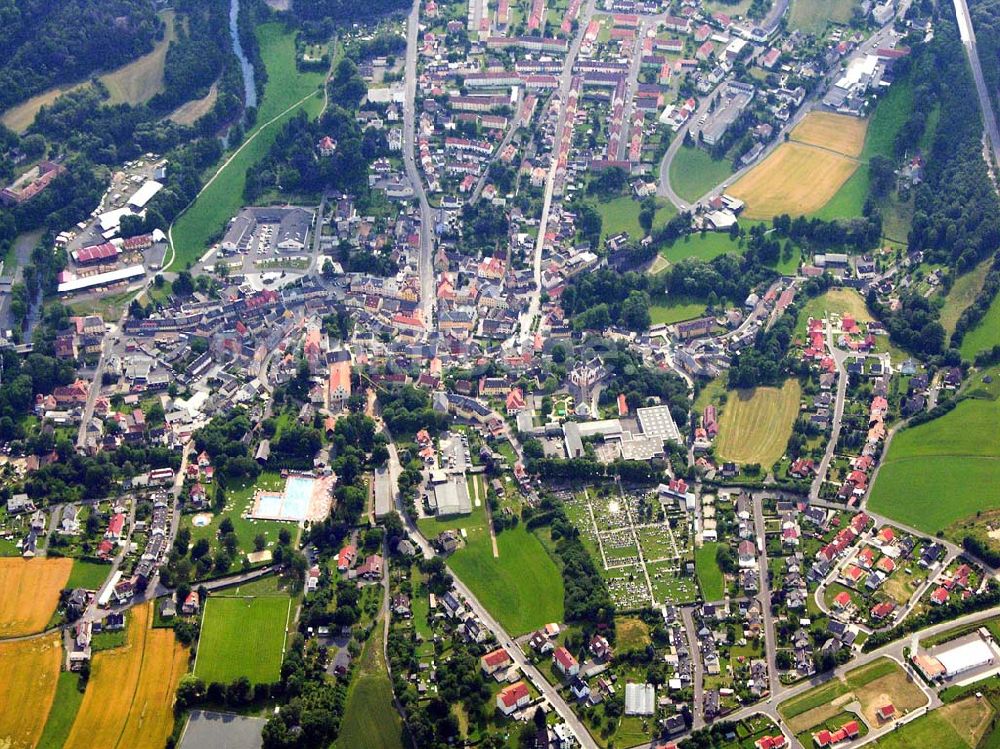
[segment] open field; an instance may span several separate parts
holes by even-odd
[[[727,192],[743,200],[748,204],[743,216],[762,219],[785,213],[795,216],[816,211],[829,201],[859,166],[855,160],[826,150],[794,142],[787,142],[780,145],[762,162],[739,179]]]
[[[706,308],[705,304],[694,300],[676,299],[662,297],[653,300],[649,308],[652,324],[670,324],[698,317],[704,314]]]
[[[499,557],[494,558],[483,506],[474,509],[468,517],[424,518],[419,521],[420,530],[430,538],[447,529],[465,529],[467,535],[466,544],[447,559],[449,567],[471,590],[496,619],[513,635],[525,634],[549,622],[562,621],[564,614],[563,588],[561,572],[538,538],[521,525],[497,534]],[[529,576],[523,570],[532,570]]]
[[[801,391],[798,381],[789,379],[781,388],[761,387],[750,390],[730,391],[721,417],[719,433],[716,443],[716,454],[723,460],[728,460],[744,464],[757,463],[766,468],[771,466],[784,453],[799,406]]]
[[[44,637],[20,642],[0,643],[0,671],[3,675],[0,685],[0,747],[7,749],[20,749],[35,746],[42,734],[48,714],[55,698],[62,652],[59,635],[54,633]]]
[[[135,105],[145,102],[163,90],[165,57],[170,43],[176,38],[174,10],[165,10],[159,14],[166,26],[163,39],[157,42],[153,50],[145,55],[122,67],[99,76],[99,80],[108,88],[110,104],[126,103]],[[3,125],[19,133],[27,129],[34,121],[37,114],[43,106],[51,105],[60,95],[89,84],[89,80],[80,83],[60,85],[49,89],[5,111],[0,118]]]
[[[863,119],[847,115],[814,111],[807,114],[804,118],[792,131],[790,135],[792,141],[815,146],[834,151],[847,156],[859,156],[863,150],[868,122]]]
[[[217,83],[213,83],[208,92],[204,97],[186,102],[180,106],[169,115],[167,119],[181,125],[192,125],[201,117],[209,112],[214,105],[218,97],[218,87]]]
[[[650,643],[649,626],[639,618],[622,617],[615,620],[616,633],[616,649],[622,652],[641,650],[645,649]]]
[[[866,665],[850,671],[843,677],[831,680],[792,698],[778,704],[778,712],[788,721],[807,712],[826,705],[839,697],[888,675],[903,671],[896,662],[886,658],[881,658]],[[789,724],[793,731],[803,730]]]
[[[37,749],[61,749],[65,743],[74,722],[84,695],[79,689],[79,677],[76,673],[65,671],[58,674],[58,678],[55,696],[42,733],[37,745]]]
[[[968,272],[956,278],[944,300],[944,304],[941,310],[940,322],[949,335],[954,332],[958,320],[962,313],[975,299],[983,287],[991,260],[987,259]]]
[[[867,308],[864,298],[856,290],[847,288],[833,288],[818,296],[808,299],[802,307],[799,315],[796,334],[804,335],[808,329],[808,318],[820,319],[830,315],[836,315],[842,318],[846,314],[850,314],[859,322],[867,322],[873,319]]]
[[[639,215],[641,208],[641,203],[630,196],[622,196],[606,202],[592,202],[593,206],[602,217],[601,244],[608,237],[626,231],[632,239],[637,241],[643,238],[645,233],[639,223]],[[675,213],[673,206],[665,200],[658,200],[653,225],[658,226],[667,222]]]
[[[111,566],[108,564],[75,559],[68,579],[64,587],[71,588],[81,587],[87,590],[98,590],[111,572]]]
[[[707,542],[700,548],[695,548],[695,567],[698,580],[704,600],[709,601],[721,601],[725,592],[723,574],[716,561],[716,554],[719,547],[719,543]]]
[[[974,696],[969,696],[955,702],[946,705],[940,709],[941,716],[951,725],[963,740],[971,746],[976,747],[986,731],[991,727],[990,723],[994,713],[993,707],[988,699],[978,699]]]
[[[869,746],[879,749],[911,749],[915,747],[934,747],[934,749],[972,749],[972,745],[965,742],[939,709],[928,713],[888,733]]]
[[[793,0],[789,13],[788,22],[788,30],[799,29],[806,33],[818,33],[824,30],[829,23],[844,24],[851,20],[853,9],[855,5],[851,0]]]
[[[134,608],[128,628],[128,643],[125,647],[96,654],[93,659],[90,680],[76,719],[65,744],[66,749],[86,748],[94,746],[157,749],[164,745],[173,728],[173,697],[180,679],[187,669],[188,650],[175,641],[173,631],[169,629],[151,629],[153,614],[152,605],[148,603]]]
[[[323,99],[318,90],[324,79],[324,73],[300,72],[296,69],[295,33],[285,29],[283,25],[272,22],[258,26],[256,31],[268,78],[257,116],[258,125],[247,134],[247,141],[235,155],[226,155],[231,158],[185,213],[177,219],[171,231],[175,254],[171,269],[183,269],[203,255],[212,240],[242,205],[247,169],[265,156],[283,124],[301,109],[313,118],[322,111]],[[271,125],[266,124],[277,117]]]
[[[704,149],[684,145],[677,153],[670,165],[669,174],[670,183],[676,193],[685,200],[692,201],[699,199],[732,174],[731,161],[725,159],[715,160]]]
[[[976,354],[983,350],[992,348],[1000,342],[1000,294],[994,299],[985,315],[977,326],[965,333],[960,349],[963,359],[973,360]]]
[[[67,558],[40,559],[2,558],[0,562],[0,637],[10,637],[40,632],[46,627],[58,605],[59,593],[66,585],[74,561]]]
[[[279,677],[291,600],[288,596],[240,597],[211,596],[205,605],[201,634],[194,672],[207,683],[215,681],[227,683],[240,676],[246,676],[252,683],[272,683]],[[246,657],[248,648],[252,649],[254,656],[251,660]]]
[[[381,620],[379,620],[363,650],[357,672],[349,689],[339,736],[335,746],[341,749],[351,749],[362,746],[374,749],[403,749],[401,722],[393,704],[392,688],[383,654],[383,629]]]
[[[930,422],[900,432],[893,440],[870,497],[870,508],[931,534],[982,511],[1000,507],[1000,432],[996,427],[1000,412],[1000,401],[970,399],[959,403],[954,410]],[[942,501],[942,490],[946,491],[947,501]]]

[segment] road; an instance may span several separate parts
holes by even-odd
[[[994,162],[1000,164],[1000,132],[981,68],[974,29],[972,23],[971,16],[966,0],[954,0],[954,2],[961,41],[965,47],[973,75],[981,110],[983,115],[984,127],[991,146]]]
[[[111,352],[115,331],[119,330],[124,322],[124,318],[128,308],[111,332],[106,332],[102,340],[100,357],[94,372],[94,377],[90,385],[87,400],[84,406],[77,438],[77,448],[81,450],[86,446],[87,429],[92,419],[97,398],[102,388],[102,376],[106,361]]]
[[[420,248],[418,258],[418,270],[421,287],[420,306],[424,322],[429,332],[433,327],[433,310],[435,294],[433,262],[434,215],[427,198],[422,178],[417,168],[415,160],[416,136],[416,119],[415,110],[420,0],[415,0],[407,22],[407,47],[405,64],[404,87],[403,157],[406,174],[416,194],[420,215]]]
[[[704,666],[692,607],[683,607],[680,611],[688,644],[689,651],[693,668],[693,722],[692,727],[696,731],[705,725],[704,716]]]
[[[825,452],[821,461],[810,489],[810,502],[819,498],[820,489],[826,477],[830,465],[835,455],[841,429],[848,379],[844,363],[847,355],[836,346],[834,342],[831,323],[827,320],[825,333],[827,346],[835,363],[837,378],[837,387],[835,398],[831,434]]]
[[[763,497],[758,493],[752,498],[754,517],[754,523],[759,554],[760,588],[758,599],[761,605],[768,669],[769,695],[775,695],[780,687],[776,658],[777,648],[771,602],[771,592],[766,550],[766,531],[763,513]]]

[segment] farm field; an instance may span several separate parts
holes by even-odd
[[[253,683],[272,683],[279,677],[291,600],[287,595],[252,597],[241,597],[214,595],[205,604],[200,640],[194,672],[207,683],[214,681],[228,683],[241,676],[245,676]],[[246,657],[248,647],[253,648],[254,658],[250,659]]]
[[[977,326],[965,333],[960,349],[963,359],[973,360],[976,354],[983,350],[991,348],[1000,342],[1000,294],[993,301],[984,317]]]
[[[725,592],[723,574],[716,561],[716,554],[719,547],[718,543],[708,542],[695,550],[695,569],[702,595],[705,601],[721,601]]]
[[[134,105],[143,103],[164,89],[164,65],[169,44],[176,38],[175,15],[174,10],[164,10],[159,15],[166,25],[163,39],[157,42],[153,50],[145,55],[117,69],[98,76],[99,80],[107,87],[109,94],[108,104],[128,103]],[[3,113],[0,119],[3,125],[19,133],[27,129],[34,121],[37,114],[43,106],[51,105],[58,97],[70,91],[89,85],[89,80],[84,82],[57,86],[40,93]]]
[[[719,433],[716,443],[716,452],[720,459],[744,464],[757,463],[766,468],[771,466],[784,453],[799,406],[801,391],[798,381],[789,379],[781,388],[761,387],[750,390],[731,391],[721,417]]]
[[[325,78],[322,73],[296,71],[295,35],[276,22],[259,25],[256,32],[268,79],[257,117],[258,125],[247,134],[247,140],[239,150],[227,156],[230,160],[224,164],[190,207],[176,221],[171,232],[175,254],[171,265],[172,269],[182,269],[203,255],[211,240],[242,205],[247,169],[263,157],[276,137],[281,126],[299,110],[304,110],[313,118],[320,114],[324,102],[317,89]]]
[[[844,25],[851,20],[854,4],[849,0],[793,0],[789,14],[788,25],[789,29],[799,29],[806,33],[818,33],[823,31],[829,23]]]
[[[940,322],[949,335],[954,332],[958,320],[964,310],[971,304],[982,289],[991,261],[985,260],[968,272],[956,278],[944,300],[944,304],[941,309]]]
[[[339,749],[350,749],[363,746],[372,749],[403,749],[401,723],[393,704],[392,688],[383,654],[383,626],[380,618],[376,623],[371,635],[364,647],[358,669],[349,689],[339,736],[335,746]]]
[[[830,200],[857,169],[857,161],[833,152],[796,142],[787,142],[782,144],[763,161],[739,179],[727,192],[745,201],[747,206],[743,215],[751,219],[766,219],[785,212],[791,215],[807,214],[818,210]]]
[[[995,428],[1000,414],[1000,402],[970,399],[959,403],[954,410],[930,422],[902,431],[895,436],[871,493],[870,508],[932,534],[979,512],[1000,507],[1000,432]],[[947,487],[947,502],[941,502],[940,487]]]
[[[867,121],[853,116],[814,111],[809,113],[793,130],[790,135],[792,141],[798,142],[819,147],[846,155],[855,157],[860,155],[864,147]]]
[[[60,591],[65,587],[74,561],[67,558],[40,559],[2,558],[0,562],[0,637],[10,637],[40,632],[46,627],[58,605]]]
[[[42,733],[37,745],[37,749],[61,749],[65,743],[77,714],[84,695],[78,688],[79,677],[75,672],[59,672],[55,696]]]
[[[466,545],[448,557],[448,566],[471,590],[496,619],[513,635],[525,634],[547,623],[562,620],[564,614],[562,577],[559,569],[537,537],[520,525],[497,535],[499,558],[493,556],[484,507],[474,508],[470,516],[443,518],[424,518],[419,521],[420,530],[430,538],[447,529],[466,529]],[[524,574],[525,569],[533,571],[531,575]]]
[[[842,317],[846,314],[850,314],[859,322],[865,322],[873,320],[867,309],[864,298],[855,290],[846,288],[833,288],[818,296],[808,299],[801,309],[798,320],[796,334],[801,336],[807,332],[809,318],[819,319],[831,314]]]
[[[20,642],[0,643],[0,670],[3,674],[0,685],[0,745],[6,749],[22,749],[35,746],[41,736],[55,697],[62,653],[60,638],[57,632],[44,637]]]
[[[90,680],[77,716],[65,744],[65,749],[87,748],[92,746],[158,749],[164,745],[173,728],[173,696],[181,677],[187,670],[188,650],[176,642],[172,629],[151,629],[153,614],[152,604],[134,607],[128,629],[128,645],[94,655]]]
[[[65,588],[74,588],[81,587],[88,590],[97,590],[104,582],[110,573],[111,567],[108,563],[91,562],[75,558],[68,580],[65,584]]]
[[[693,201],[703,196],[732,174],[731,161],[724,159],[714,160],[707,151],[696,147],[684,145],[677,153],[670,165],[669,174],[670,184],[678,195],[688,201]]]

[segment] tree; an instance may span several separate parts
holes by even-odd
[[[219,531],[220,535],[225,535],[234,532],[234,526],[233,522],[230,517],[226,516],[220,523]]]
[[[265,535],[262,533],[258,533],[254,538],[254,547],[257,552],[263,551],[266,547],[267,543]]]
[[[172,284],[172,289],[175,294],[182,297],[189,296],[194,293],[194,283],[190,272],[186,270],[179,272],[177,277]]]

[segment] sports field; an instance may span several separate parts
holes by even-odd
[[[350,685],[339,736],[335,746],[339,749],[351,749],[362,746],[371,749],[403,749],[401,723],[393,704],[392,688],[383,654],[383,628],[381,619],[376,623],[371,636],[365,645],[361,656],[358,672]]]
[[[57,607],[60,592],[65,586],[73,566],[73,560],[68,558],[36,559],[27,560],[20,558],[0,558],[0,637],[10,637],[40,632],[46,627]]]
[[[201,633],[195,667],[195,674],[207,683],[214,682],[228,683],[241,676],[246,676],[252,683],[270,683],[278,680],[284,648],[286,629],[291,603],[288,595],[273,595],[257,597],[229,597],[217,595],[209,598],[205,605]],[[247,658],[248,651],[253,652],[254,658]]]
[[[745,464],[757,463],[767,469],[784,454],[799,407],[801,388],[797,380],[788,379],[781,388],[760,387],[749,390],[729,391],[727,401],[721,416],[719,433],[715,443],[716,453],[720,459]]]
[[[561,572],[538,538],[521,525],[504,531],[497,536],[499,556],[494,558],[484,510],[481,506],[465,517],[420,519],[419,525],[425,535],[432,537],[447,529],[464,528],[467,535],[466,544],[446,560],[450,568],[471,590],[496,619],[513,635],[525,634],[550,622],[561,622],[564,615],[564,594]]]
[[[791,131],[790,138],[794,141],[834,151],[847,156],[858,157],[863,150],[867,128],[867,120],[856,117],[827,112],[814,112],[807,114],[799,124]]]
[[[55,697],[62,653],[59,634],[53,633],[44,637],[18,642],[0,643],[0,696],[0,747],[7,749],[25,749],[36,745],[43,731],[47,717]]]
[[[172,629],[151,629],[153,614],[152,604],[147,603],[133,608],[128,630],[128,641],[125,647],[98,653],[93,658],[90,679],[78,714],[65,745],[65,749],[84,749],[90,747],[160,749],[172,733],[174,717],[172,706],[175,692],[181,677],[187,670],[188,650],[176,642]]]
[[[695,549],[695,567],[698,580],[704,600],[709,602],[722,600],[725,592],[723,574],[716,560],[716,555],[719,547],[719,543],[707,542],[700,548]]]
[[[165,23],[164,38],[157,42],[153,50],[147,54],[122,67],[99,76],[99,80],[107,87],[109,94],[108,104],[126,103],[135,105],[145,102],[164,89],[164,64],[169,45],[176,37],[174,10],[164,10],[159,14]],[[22,132],[30,126],[41,108],[52,104],[60,95],[89,84],[89,80],[84,82],[57,86],[42,92],[3,113],[0,120],[5,126],[17,132]]]
[[[930,422],[899,432],[894,438],[871,493],[869,504],[871,509],[931,534],[945,530],[954,523],[982,511],[1000,508],[1000,431],[996,428],[1000,419],[1000,401],[970,399],[959,403],[954,410]]]
[[[325,76],[316,72],[299,72],[296,68],[295,34],[279,23],[266,23],[257,27],[256,32],[268,78],[258,112],[257,126],[247,134],[247,140],[235,154],[229,154],[212,182],[201,193],[194,203],[172,226],[171,235],[176,254],[171,265],[172,270],[182,269],[202,256],[207,249],[213,236],[220,232],[242,205],[247,169],[265,156],[283,124],[302,109],[315,118],[322,110],[323,98],[319,90]]]

